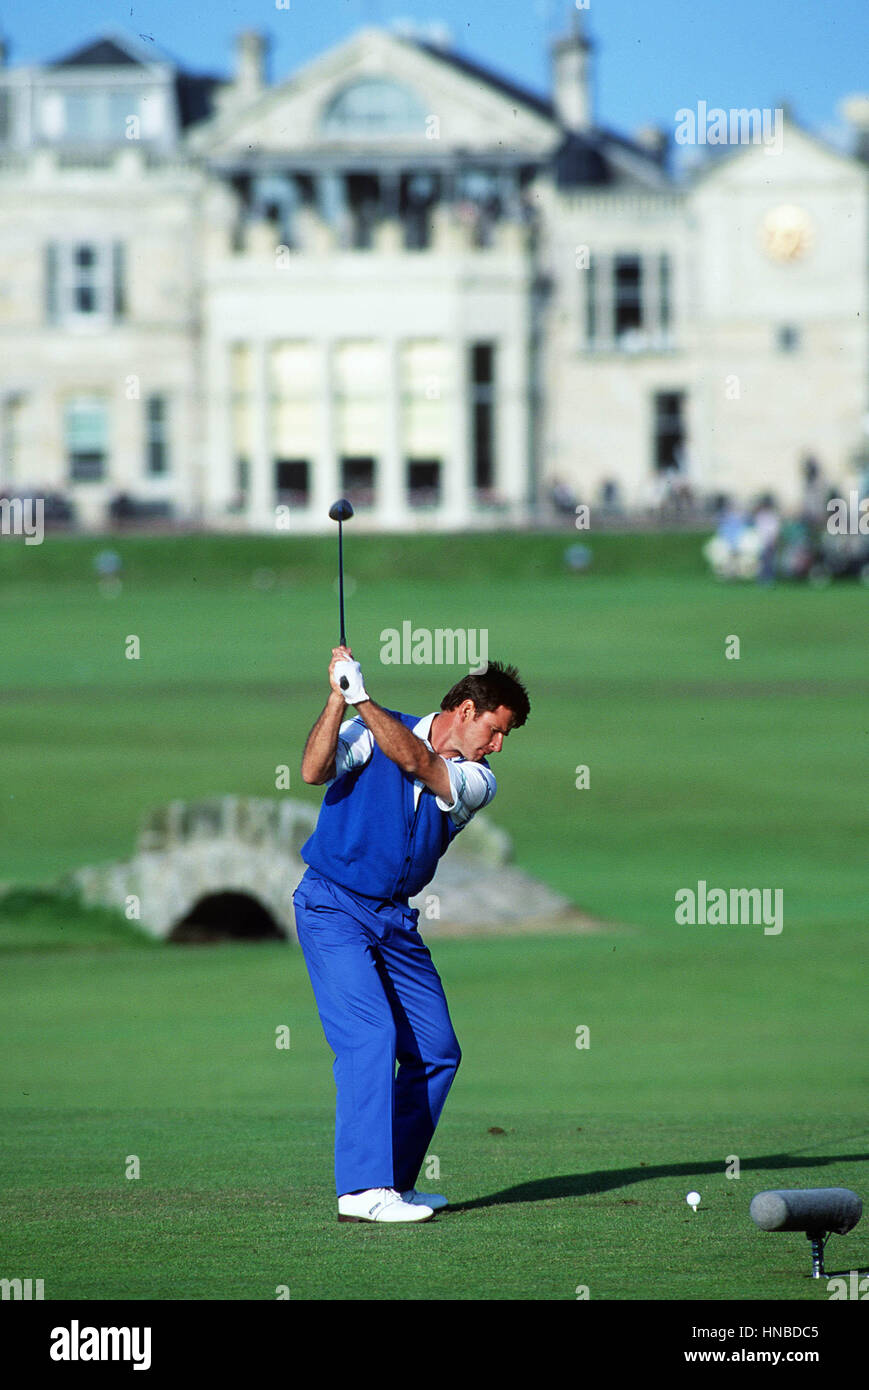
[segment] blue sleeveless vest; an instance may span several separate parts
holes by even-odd
[[[346,772],[327,789],[315,829],[300,851],[304,861],[317,872],[344,887],[363,895],[404,903],[432,881],[438,861],[460,829],[437,805],[435,793],[424,787],[414,808],[414,778],[400,769],[375,743],[370,760],[361,767]],[[412,730],[421,717],[389,710],[385,711]]]

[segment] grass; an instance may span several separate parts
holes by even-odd
[[[91,562],[106,540],[49,539],[42,548],[0,544],[1,734],[5,756],[0,877],[17,890],[0,901],[0,998],[8,1024],[0,1073],[3,1126],[0,1274],[44,1277],[47,1299],[271,1300],[281,1285],[296,1299],[574,1300],[581,1284],[595,1300],[828,1300],[823,1281],[812,1283],[803,1237],[761,1235],[747,1218],[750,1196],[768,1186],[866,1185],[865,894],[866,590],[841,584],[824,590],[717,586],[703,571],[698,536],[592,537],[593,571],[571,576],[561,562],[569,536],[374,538],[348,534],[348,628],[372,693],[396,709],[431,710],[459,670],[381,664],[381,631],[410,619],[415,626],[487,629],[490,655],[516,661],[531,691],[532,717],[494,763],[500,786],[491,817],[513,834],[518,862],[615,927],[605,935],[437,941],[435,924],[427,932],[465,1056],[430,1154],[452,1207],[421,1230],[337,1226],[331,1180],[332,1068],[300,954],[288,946],[164,947],[52,890],[57,876],[80,864],[129,856],[144,812],[171,799],[238,793],[274,795],[276,766],[291,767],[293,797],[320,800],[297,776],[301,744],[325,696],[324,671],[335,636],[334,541],[210,537],[110,542],[124,557],[124,589],[114,598],[98,591]],[[780,887],[785,928],[676,926],[673,894],[703,878],[712,886]],[[828,1269],[866,1268],[861,1227],[829,1244]],[[275,1048],[275,1028],[291,1027],[291,1049]],[[727,636],[740,636],[740,660],[725,659]],[[704,1196],[696,1215],[683,1201],[692,1186]],[[123,655],[130,634],[140,638],[139,660]],[[576,789],[577,766],[590,767],[590,788]],[[576,1048],[578,1026],[590,1028],[590,1047]]]
[[[714,960],[686,961],[673,932],[667,949],[643,937],[442,942],[435,951],[465,1056],[432,1150],[453,1206],[424,1231],[344,1228],[335,1223],[330,1168],[332,1068],[299,953],[281,946],[34,954],[15,959],[16,1021],[6,1040],[3,1266],[46,1278],[46,1297],[62,1299],[269,1299],[285,1283],[295,1299],[574,1299],[577,1284],[587,1284],[594,1299],[826,1299],[826,1288],[809,1282],[803,1238],[762,1236],[747,1218],[751,1195],[770,1186],[863,1186],[866,1164],[862,989],[841,963],[821,973],[808,936],[763,969],[760,944],[744,939]],[[809,973],[822,997],[837,996],[837,1032],[805,1020],[798,1044],[791,1031],[810,1003]],[[859,1230],[832,1243],[830,1270],[866,1264],[865,1241]],[[290,1050],[275,1048],[275,1028],[290,1026]],[[704,1196],[696,1216],[683,1200],[693,1186]],[[590,1026],[590,1047],[574,1046],[578,1022]],[[738,1179],[725,1176],[734,1154],[742,1165]],[[139,1178],[127,1177],[132,1157],[139,1162]]]

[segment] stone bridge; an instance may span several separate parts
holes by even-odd
[[[252,798],[229,795],[196,802],[174,801],[146,816],[132,858],[123,862],[84,867],[65,877],[61,886],[76,888],[85,904],[116,908],[153,936],[179,941],[282,938],[296,941],[292,894],[306,869],[299,852],[315,825],[318,807],[287,798]],[[434,881],[411,902],[420,912],[420,930],[432,936],[566,927],[581,930],[583,922],[568,900],[511,866],[512,848],[509,837],[480,814],[459,835],[440,864]]]

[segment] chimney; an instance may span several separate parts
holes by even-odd
[[[585,26],[578,11],[574,9],[568,34],[554,40],[551,49],[554,102],[557,116],[562,125],[571,131],[588,132],[594,124],[591,72],[592,43],[585,31]]]
[[[251,99],[257,96],[267,85],[266,65],[269,46],[268,36],[256,31],[248,30],[239,34],[235,43],[236,69],[234,86],[239,97]]]

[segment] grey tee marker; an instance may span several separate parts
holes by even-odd
[[[812,1278],[825,1278],[823,1262],[824,1246],[831,1233],[846,1234],[857,1224],[862,1214],[862,1200],[854,1191],[842,1188],[824,1188],[820,1189],[792,1189],[764,1191],[755,1195],[750,1206],[750,1215],[757,1226],[766,1231],[803,1231],[812,1245]]]

